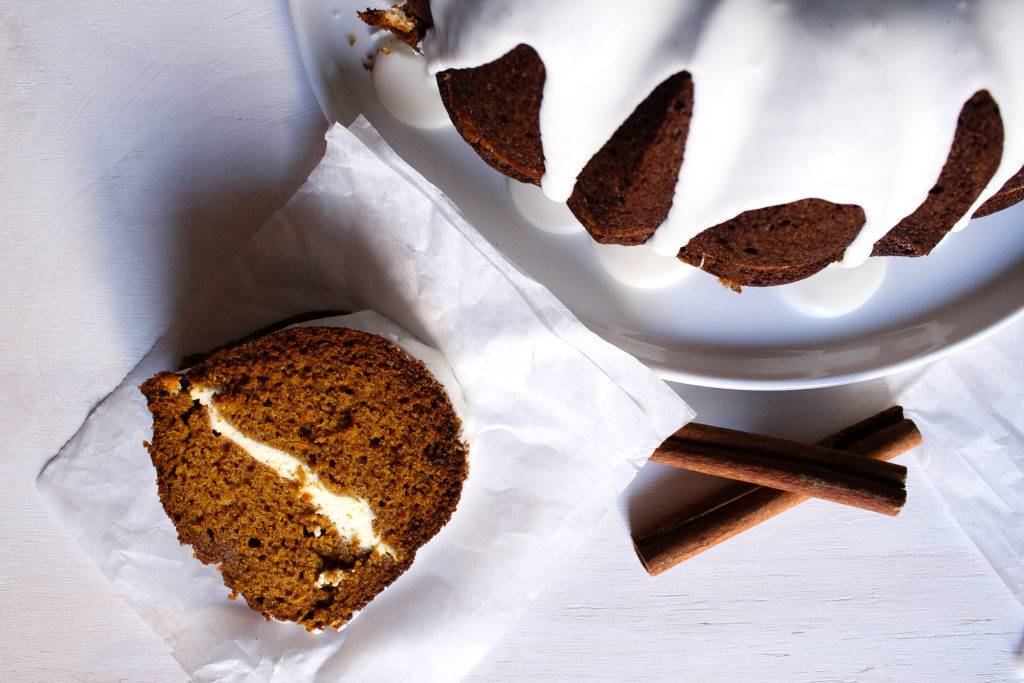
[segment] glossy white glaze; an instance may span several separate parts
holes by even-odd
[[[621,3],[573,0],[551,3],[540,0],[432,0],[435,27],[427,33],[422,46],[431,71],[477,66],[496,59],[523,42],[535,48],[545,64],[546,77],[540,119],[546,170],[541,186],[552,199],[566,200],[582,167],[653,88],[675,72],[688,71],[694,79],[694,111],[672,210],[649,244],[659,252],[670,256],[699,232],[748,210],[814,197],[863,207],[867,223],[844,256],[846,267],[865,261],[875,241],[924,201],[947,156],[962,105],[977,91],[987,88],[998,102],[1007,129],[1002,163],[977,203],[994,193],[1024,163],[1024,76],[1022,46],[1016,27],[1024,26],[1024,3],[914,0],[903,2],[830,0],[817,2],[732,0],[702,3],[650,0],[641,11],[623,11]]]
[[[442,103],[435,78],[427,72],[422,58],[410,46],[393,39],[384,39],[379,47],[373,66],[373,82],[375,91],[382,105],[392,116],[408,125],[425,130],[442,128],[450,125],[450,119]]]
[[[656,289],[670,285],[697,271],[674,256],[667,256],[657,253],[643,245],[627,246],[601,243],[590,241],[600,264],[610,275],[623,284],[640,289]]]
[[[546,232],[557,234],[571,234],[583,231],[583,227],[565,204],[548,198],[541,188],[531,184],[520,182],[510,178],[508,182],[509,193],[513,203],[521,215],[534,226]]]
[[[843,268],[836,264],[832,264],[812,276],[780,288],[780,293],[784,300],[800,312],[817,317],[834,317],[847,314],[859,308],[871,298],[882,284],[889,260],[883,256],[868,259],[857,268]]]

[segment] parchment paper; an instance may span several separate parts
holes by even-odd
[[[913,453],[948,505],[955,518],[1020,602],[1024,603],[1024,316],[1015,322],[971,347],[930,366],[899,398],[926,437]]]
[[[451,680],[468,672],[541,589],[660,442],[692,417],[692,411],[672,390],[639,362],[591,334],[545,289],[513,268],[460,217],[450,202],[391,151],[367,122],[359,119],[348,129],[336,126],[328,132],[325,158],[285,208],[273,216],[180,321],[96,410],[40,477],[38,487],[63,523],[131,605],[169,643],[175,657],[194,680]],[[189,548],[182,548],[157,499],[154,471],[142,443],[150,435],[150,417],[137,386],[156,371],[177,368],[185,354],[204,351],[292,315],[310,311],[375,309],[444,353],[462,387],[475,427],[470,476],[452,522],[419,552],[412,569],[379,596],[342,631],[312,635],[292,624],[265,622],[241,600],[231,601],[217,571],[193,558]],[[622,553],[632,552],[629,538],[622,538]]]

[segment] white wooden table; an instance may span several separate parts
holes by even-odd
[[[305,79],[283,0],[165,1],[134,3],[44,0],[0,5],[0,433],[0,670],[5,680],[184,680],[166,646],[118,596],[50,513],[33,484],[41,468],[254,230],[288,198],[319,160],[326,124]],[[1023,610],[950,516],[909,454],[911,505],[895,520],[812,501],[655,579],[644,574],[629,545],[629,530],[673,508],[674,493],[698,477],[650,464],[599,525],[581,552],[521,616],[470,676],[475,680],[589,679],[716,680],[1017,680],[1015,661],[1024,629]],[[783,393],[742,392],[679,387],[706,422],[813,439],[888,405],[905,375],[841,388]]]

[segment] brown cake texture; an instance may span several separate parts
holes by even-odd
[[[646,241],[668,215],[685,150],[695,91],[689,73],[673,74],[652,91],[589,162],[578,177],[567,206],[597,242],[632,246]],[[839,260],[866,220],[860,206],[835,204],[819,198],[807,198],[792,203],[748,211],[700,233],[679,251],[680,260],[714,274],[731,287],[780,285],[802,279]],[[538,121],[545,77],[544,63],[533,48],[521,44],[502,57],[478,68],[446,70],[436,75],[442,99],[457,130],[489,166],[518,181],[539,184],[545,168]],[[997,104],[987,91],[979,91],[963,105],[948,158],[934,185],[918,207],[874,245],[873,256],[924,256],[965,215],[995,173],[1002,155],[1003,127]],[[1024,200],[1024,167],[973,215],[985,216]],[[418,0],[402,6],[402,12],[417,18],[424,30],[432,24],[428,0]]]
[[[339,628],[411,565],[418,549],[441,530],[455,510],[467,472],[467,448],[462,439],[460,421],[446,393],[423,364],[380,336],[345,328],[312,326],[290,328],[216,351],[182,374],[160,372],[141,386],[153,418],[153,438],[146,444],[155,469],[160,500],[182,543],[190,545],[199,561],[217,566],[232,598],[242,595],[250,607],[267,618],[296,622],[311,630]],[[309,492],[313,483],[338,496],[353,497],[372,510],[373,539],[340,532]],[[289,455],[297,465],[288,476],[241,448],[232,431]],[[211,421],[211,409],[196,397],[205,391],[221,421]]]

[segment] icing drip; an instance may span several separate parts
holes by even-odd
[[[388,40],[383,42],[375,60],[373,72],[374,88],[380,102],[390,114],[407,125],[426,130],[441,128],[451,124],[439,94],[436,79],[426,72],[424,61],[408,46],[395,40]]]
[[[623,284],[642,289],[655,289],[671,285],[696,271],[675,257],[658,254],[642,245],[636,247],[611,244],[601,244],[595,241],[590,241],[599,262],[610,275]]]
[[[804,314],[816,317],[827,318],[845,315],[859,308],[871,298],[883,282],[889,260],[884,258],[869,258],[861,265],[855,268],[843,268],[834,263],[807,278],[793,283],[782,289],[781,296],[791,306]]]
[[[509,193],[515,207],[526,220],[541,230],[555,234],[570,234],[582,232],[584,228],[568,208],[564,202],[554,202],[545,195],[542,190],[534,185],[520,182],[510,178],[508,182]]]
[[[624,9],[621,3],[569,0],[553,3],[540,0],[431,0],[435,26],[422,41],[430,72],[479,66],[498,58],[520,43],[530,44],[544,61],[546,75],[540,119],[545,166],[542,188],[551,199],[565,201],[580,171],[635,108],[663,79],[686,70],[694,81],[694,112],[671,212],[647,245],[662,255],[675,255],[692,237],[743,212],[810,197],[863,207],[867,224],[847,250],[843,266],[857,266],[867,258],[875,241],[919,206],[938,177],[947,156],[962,106],[976,91],[987,89],[999,105],[1005,129],[1002,164],[964,220],[1024,164],[1024,68],[1024,43],[1015,35],[1024,24],[1024,4],[985,0],[968,1],[728,0],[683,3],[676,0],[650,0],[641,8]]]

